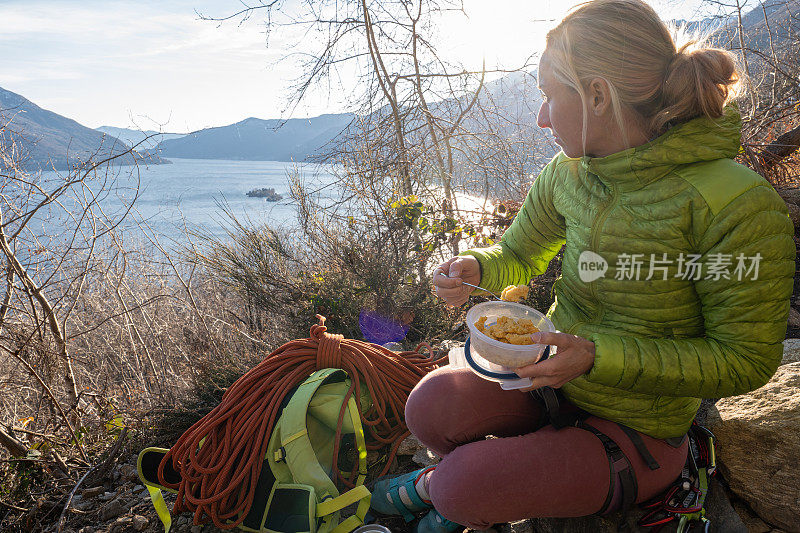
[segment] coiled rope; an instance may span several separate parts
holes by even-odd
[[[363,425],[371,440],[366,449],[373,450],[391,445],[387,461],[379,476],[387,472],[403,439],[410,434],[404,422],[404,407],[409,393],[422,377],[443,362],[444,358],[435,361],[430,345],[423,343],[415,351],[396,353],[378,345],[327,333],[323,316],[317,315],[320,323],[311,327],[310,338],[290,341],[277,349],[233,384],[224,394],[219,405],[185,432],[164,457],[158,468],[159,483],[178,492],[173,512],[193,511],[195,524],[212,522],[221,529],[232,529],[242,522],[250,509],[278,410],[288,392],[318,369],[337,368],[346,370],[352,382],[340,410],[333,454],[335,479],[352,488],[357,473],[355,464],[348,480],[344,478],[336,465],[343,418],[350,395],[361,398],[361,382],[366,385],[373,404],[364,414],[357,402]],[[168,460],[181,475],[180,484],[170,484],[164,478],[164,468]],[[428,350],[427,356],[419,352],[422,346]]]

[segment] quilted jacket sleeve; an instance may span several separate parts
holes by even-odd
[[[532,277],[540,275],[545,272],[549,263],[565,243],[565,220],[557,211],[554,204],[555,171],[558,155],[546,166],[535,180],[511,226],[506,230],[498,244],[488,248],[468,250],[459,255],[471,255],[477,258],[481,266],[482,275],[480,286],[492,291],[499,292],[508,285],[527,284]]]
[[[742,394],[760,387],[768,381],[780,364],[788,319],[790,297],[792,293],[796,248],[792,237],[794,232],[785,203],[766,182],[741,194],[715,215],[697,242],[698,253],[702,253],[702,279],[694,282],[705,323],[705,336],[700,338],[649,338],[603,334],[592,334],[587,337],[595,343],[596,355],[594,366],[587,376],[589,381],[636,392],[668,396],[715,398]],[[716,279],[706,270],[709,264],[722,257],[730,257],[729,279]],[[747,268],[756,263],[751,258],[760,256],[757,272],[735,273],[738,254],[743,254]]]

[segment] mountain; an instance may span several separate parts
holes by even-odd
[[[0,130],[0,145],[5,153],[18,153],[18,164],[25,169],[66,170],[82,164],[91,159],[98,161],[117,155],[112,164],[119,165],[141,163],[156,164],[166,162],[157,157],[144,159],[141,154],[133,151],[124,143],[117,139],[82,125],[73,120],[44,109],[16,93],[0,88],[0,119],[3,126]],[[0,160],[0,168],[6,163]]]
[[[109,126],[100,126],[96,130],[117,138],[126,144],[138,150],[152,149],[160,142],[170,139],[181,138],[186,134],[168,133],[159,132],[152,130],[139,130]]]
[[[536,116],[541,103],[541,97],[538,87],[538,66],[528,71],[521,71],[511,72],[497,79],[485,84],[483,90],[480,101],[483,106],[490,105],[522,121],[536,123]]]
[[[64,117],[40,108],[19,95],[0,88],[0,118],[12,119],[11,125],[0,133],[0,143],[9,144],[12,130],[16,133],[17,149],[22,148],[28,159],[28,166],[46,166],[52,164],[59,168],[64,168],[97,152],[101,156],[121,153],[133,146],[164,157],[208,159],[296,161],[308,160],[347,128],[355,114],[328,114],[306,119],[270,120],[251,118],[230,125],[200,130],[186,135],[135,130],[106,126],[92,130]],[[481,121],[492,119],[495,130],[499,135],[522,136],[548,135],[536,128],[536,115],[540,104],[535,70],[527,73],[521,72],[512,73],[486,84],[477,104],[486,112],[468,118],[463,125],[469,130],[481,131]],[[775,50],[779,55],[795,47],[799,21],[794,13],[800,5],[800,0],[787,0],[758,7],[743,15],[742,22],[747,48],[764,51]],[[733,49],[738,48],[738,21],[734,18],[707,18],[700,21],[670,21],[674,24],[705,33],[712,32],[711,44]],[[452,104],[454,99],[431,104],[437,111]],[[134,157],[120,158],[122,163],[132,164]],[[464,96],[454,102],[467,102],[470,96]],[[540,157],[547,158],[552,150],[546,150]],[[154,155],[152,162],[165,162]]]
[[[766,2],[742,15],[742,24],[744,40],[747,48],[751,51],[755,50],[764,55],[769,55],[774,51],[778,57],[787,52],[794,53],[797,49],[800,32],[800,18],[797,13],[800,8],[800,0],[782,0],[778,2]],[[724,47],[732,49],[739,49],[738,34],[738,21],[735,17],[731,17],[715,32],[713,39]],[[758,60],[758,55],[751,52],[748,59]]]
[[[709,35],[713,33],[726,24],[725,19],[720,17],[708,17],[701,20],[696,20],[674,19],[666,22],[669,26],[677,28],[690,35],[698,35],[702,36]]]
[[[249,118],[231,125],[200,130],[178,138],[165,140],[159,143],[155,151],[159,156],[183,158],[249,160],[298,161],[307,160],[335,137],[351,122],[355,115],[347,114],[328,114],[310,118],[285,120]]]

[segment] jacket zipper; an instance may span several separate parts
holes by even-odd
[[[611,193],[611,200],[601,212],[594,222],[590,239],[590,250],[598,254],[597,250],[601,228],[612,209],[616,206],[618,198],[615,193],[614,186],[609,186]],[[598,310],[591,322],[597,322],[603,314],[602,304],[599,301],[597,294],[596,283],[598,280],[590,283],[590,293],[592,297],[598,305]],[[572,334],[582,325],[588,321],[577,321],[568,329],[567,333]]]

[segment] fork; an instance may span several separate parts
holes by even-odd
[[[503,301],[501,297],[490,291],[481,287],[465,282],[462,279],[462,284],[465,285],[478,289],[482,290],[488,293],[492,296],[499,301]]]

